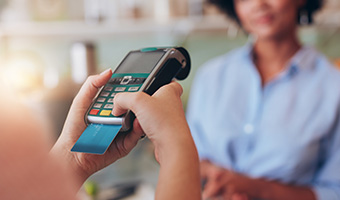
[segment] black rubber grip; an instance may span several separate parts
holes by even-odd
[[[177,77],[176,76],[179,72],[182,66],[183,65],[176,60],[178,59],[172,58],[166,62],[164,66],[158,73],[155,77],[154,81],[151,84],[146,90],[145,92],[150,95],[151,95],[155,92],[161,87],[171,82],[173,78]]]

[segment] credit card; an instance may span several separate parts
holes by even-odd
[[[122,126],[121,125],[117,125],[95,124],[89,124],[88,126],[79,138],[71,150],[73,152],[78,152],[96,154],[104,154],[115,138],[119,132]]]

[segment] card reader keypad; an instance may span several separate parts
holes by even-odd
[[[122,92],[137,92],[146,79],[147,78],[132,78],[132,76],[123,76],[125,77],[121,77],[111,78],[107,85],[105,86],[94,103],[90,111],[89,110],[89,115],[95,116],[106,117],[110,117],[114,116],[111,113],[113,106],[114,98],[115,94]]]
[[[112,78],[110,79],[108,83],[112,85],[138,85],[143,84],[146,79],[147,78],[134,78],[127,76],[126,77]]]

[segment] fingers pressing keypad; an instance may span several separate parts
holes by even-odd
[[[113,110],[113,106],[114,98],[115,94],[122,92],[136,92],[138,91],[145,80],[145,78],[133,78],[129,76],[128,78],[126,77],[112,78],[108,83],[103,89],[96,100],[91,109],[89,113],[89,115],[95,116],[106,117],[114,117],[111,113],[112,108]]]

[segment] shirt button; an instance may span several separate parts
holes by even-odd
[[[251,124],[246,124],[244,127],[244,132],[248,134],[249,134],[253,133],[254,129],[254,126]]]

